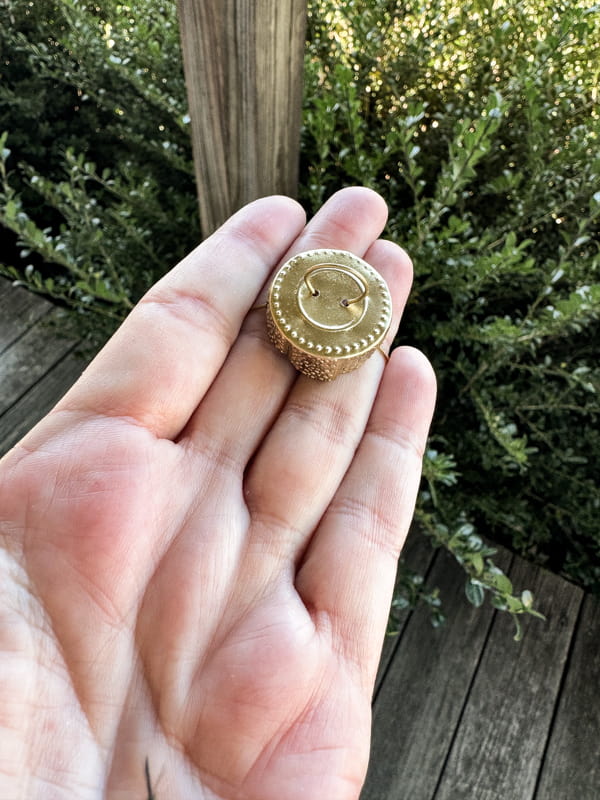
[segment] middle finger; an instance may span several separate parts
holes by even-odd
[[[219,472],[223,469],[241,476],[250,459],[274,422],[297,376],[295,369],[274,348],[267,335],[264,312],[258,310],[249,314],[223,368],[183,433],[183,441],[193,453],[201,453],[203,458],[209,457]],[[387,217],[387,209],[383,200],[372,191],[361,188],[349,188],[336,193],[312,219],[284,257],[284,261],[301,251],[325,247],[349,250],[362,256],[382,231]]]
[[[275,569],[282,560],[297,561],[344,477],[363,435],[384,368],[384,357],[376,352],[362,367],[329,383],[321,383],[301,375],[293,387],[276,421],[258,452],[245,480],[245,497],[252,521],[252,538],[262,556],[267,553],[274,555]],[[412,282],[412,266],[407,254],[391,242],[377,241],[366,251],[365,258],[387,281],[392,295],[394,312],[391,326],[384,347],[390,345]]]

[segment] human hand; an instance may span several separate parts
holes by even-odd
[[[366,189],[347,189],[334,196],[305,228],[302,209],[291,200],[270,197],[247,206],[152,288],[62,401],[0,463],[0,799],[145,798],[144,763],[148,759],[155,797],[186,800],[357,800],[365,774],[369,745],[371,695],[394,582],[396,563],[411,519],[435,392],[435,379],[425,357],[411,348],[396,348],[387,366],[377,353],[357,371],[323,384],[298,375],[266,339],[264,315],[251,309],[283,255],[321,247],[346,248],[367,259],[387,280],[394,302],[394,332],[411,284],[410,260],[396,245],[378,239],[387,218],[383,200]]]

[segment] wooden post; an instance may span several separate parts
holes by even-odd
[[[178,0],[185,72],[192,128],[192,138],[202,231],[204,236],[208,235],[242,205],[261,196],[278,192],[292,196],[297,192],[307,0]]]

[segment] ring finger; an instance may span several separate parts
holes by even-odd
[[[275,556],[275,570],[283,559],[297,561],[343,479],[362,437],[377,391],[384,367],[384,359],[375,353],[361,368],[330,383],[320,383],[303,376],[298,379],[289,394],[280,414],[256,456],[245,480],[245,497],[252,519],[252,538],[261,554],[269,553]],[[392,325],[385,344],[389,346],[395,331],[411,285],[412,271],[409,257],[397,245],[384,241],[376,241],[367,252],[364,257],[388,282],[392,294],[394,311]]]
[[[214,464],[240,476],[277,416],[298,374],[274,348],[267,337],[264,314],[257,310],[249,314],[224,366],[185,430],[182,438],[192,452],[211,457]],[[382,199],[372,191],[360,188],[349,188],[336,193],[315,216],[290,248],[284,260],[301,251],[325,247],[332,247],[350,250],[362,256],[381,232],[386,222],[387,210]]]

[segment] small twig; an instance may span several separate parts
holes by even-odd
[[[155,796],[152,788],[149,767],[149,762],[147,756],[145,760],[145,765],[144,769],[146,782],[147,792],[147,800],[157,800],[156,796]]]

